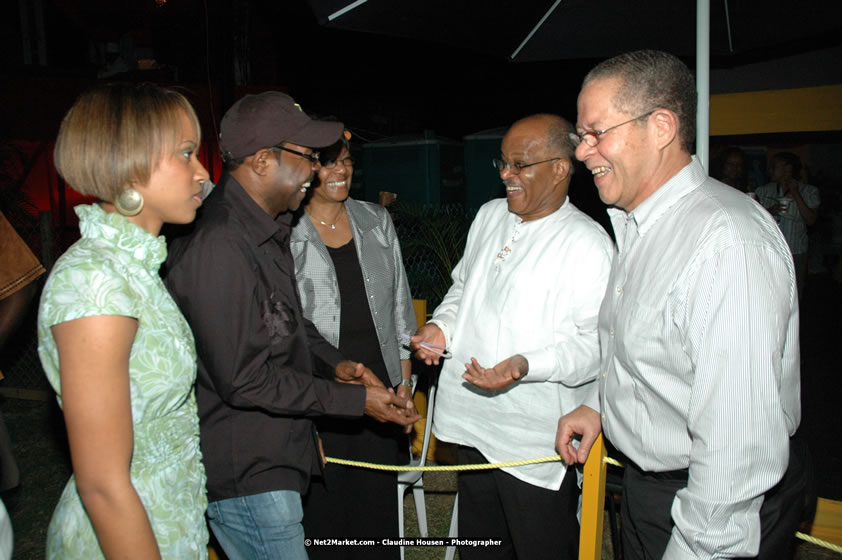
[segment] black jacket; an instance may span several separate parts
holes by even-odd
[[[311,322],[303,318],[289,246],[291,213],[283,213],[274,221],[259,207],[236,180],[226,174],[207,201],[192,233],[172,242],[166,266],[166,284],[193,329],[198,355],[197,396],[201,429],[201,445],[208,478],[208,496],[210,501],[277,490],[306,492],[310,475],[321,469],[311,417],[321,415],[362,416],[366,391],[360,386],[342,384],[333,380],[336,365],[343,359],[337,350],[323,339]]]

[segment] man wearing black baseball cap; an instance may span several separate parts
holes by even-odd
[[[221,121],[220,146],[226,172],[207,202],[192,234],[173,242],[167,264],[166,283],[193,329],[198,357],[197,396],[201,429],[201,445],[207,473],[208,515],[213,532],[230,560],[260,558],[307,559],[302,524],[301,494],[307,491],[310,475],[322,469],[317,435],[309,417],[324,415],[355,417],[365,415],[407,426],[419,418],[408,402],[384,387],[367,367],[344,359],[302,315],[289,246],[292,213],[301,203],[318,164],[316,149],[336,142],[345,129],[341,123],[311,120],[288,95],[278,92],[247,95],[231,107]]]

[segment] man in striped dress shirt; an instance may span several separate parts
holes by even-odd
[[[578,157],[592,173],[601,198],[608,205],[618,247],[599,317],[601,364],[599,388],[585,404],[559,420],[557,446],[566,462],[584,461],[600,429],[624,456],[623,541],[627,558],[722,558],[739,557],[786,558],[799,519],[803,478],[800,459],[790,452],[790,439],[800,423],[798,304],[791,253],[772,218],[759,205],[740,192],[709,178],[697,158],[692,156],[696,102],[695,81],[686,66],[674,56],[656,51],[636,51],[604,61],[587,75],[578,99],[577,132],[571,135]],[[576,433],[582,436],[577,450],[572,444]]]

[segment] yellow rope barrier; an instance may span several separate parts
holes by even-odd
[[[560,461],[561,459],[560,455],[556,455],[539,458],[501,463],[487,464],[459,465],[418,466],[400,465],[383,465],[359,461],[355,461],[330,457],[326,457],[326,462],[348,466],[367,468],[376,470],[393,471],[399,472],[404,471],[452,471],[485,470],[501,468],[522,466],[532,464]]]
[[[516,461],[499,463],[463,465],[444,465],[422,466],[398,465],[386,465],[329,457],[325,457],[326,462],[341,465],[387,471],[399,472],[410,471],[421,471],[425,472],[434,471],[453,471],[486,470],[501,468],[515,467],[541,463],[560,461],[561,459],[560,455],[554,455],[545,457]],[[623,463],[609,457],[605,457],[604,462],[615,465],[620,467],[624,467]]]
[[[798,531],[795,534],[796,537],[805,541],[830,550],[842,554],[842,546],[837,545]]]
[[[340,465],[372,469],[377,470],[398,472],[407,471],[422,471],[426,472],[435,471],[444,472],[457,471],[484,470],[560,461],[560,455],[555,455],[538,458],[501,463],[485,464],[453,465],[419,466],[399,465],[386,465],[329,457],[325,458],[326,462]],[[800,539],[835,552],[842,553],[842,547],[800,532],[796,532],[795,536]],[[604,457],[603,462],[620,467],[625,467],[622,463],[610,457]]]
[[[604,463],[610,464],[623,468],[625,467],[625,465],[619,461],[610,457],[605,457],[603,460]]]

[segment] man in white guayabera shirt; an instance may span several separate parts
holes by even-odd
[[[447,348],[454,356],[443,364],[435,408],[434,431],[438,439],[458,443],[461,464],[506,462],[554,455],[554,425],[559,415],[577,408],[597,374],[599,359],[597,317],[614,250],[606,231],[570,203],[567,196],[572,170],[571,125],[555,115],[535,115],[516,122],[507,132],[501,145],[501,158],[493,161],[506,187],[506,199],[492,200],[480,209],[470,229],[464,254],[452,273],[453,284],[431,319],[413,338],[413,350],[428,363],[438,363],[438,356],[418,346],[421,341]],[[578,490],[575,470],[558,461],[522,467],[459,473],[459,537],[502,540],[499,547],[460,547],[460,559],[576,559],[579,527],[576,517]]]
[[[798,306],[792,258],[785,241],[768,212],[744,194],[708,177],[692,150],[695,133],[696,93],[693,77],[685,65],[671,54],[655,51],[637,51],[606,60],[586,75],[578,100],[576,155],[592,173],[601,199],[608,204],[618,249],[599,316],[601,367],[598,388],[583,406],[559,421],[557,447],[566,461],[584,461],[600,429],[625,457],[622,528],[625,558],[732,558],[758,555],[762,558],[792,558],[791,544],[801,511],[804,482],[801,462],[789,443],[800,422]],[[578,450],[570,444],[574,433],[583,435]]]

